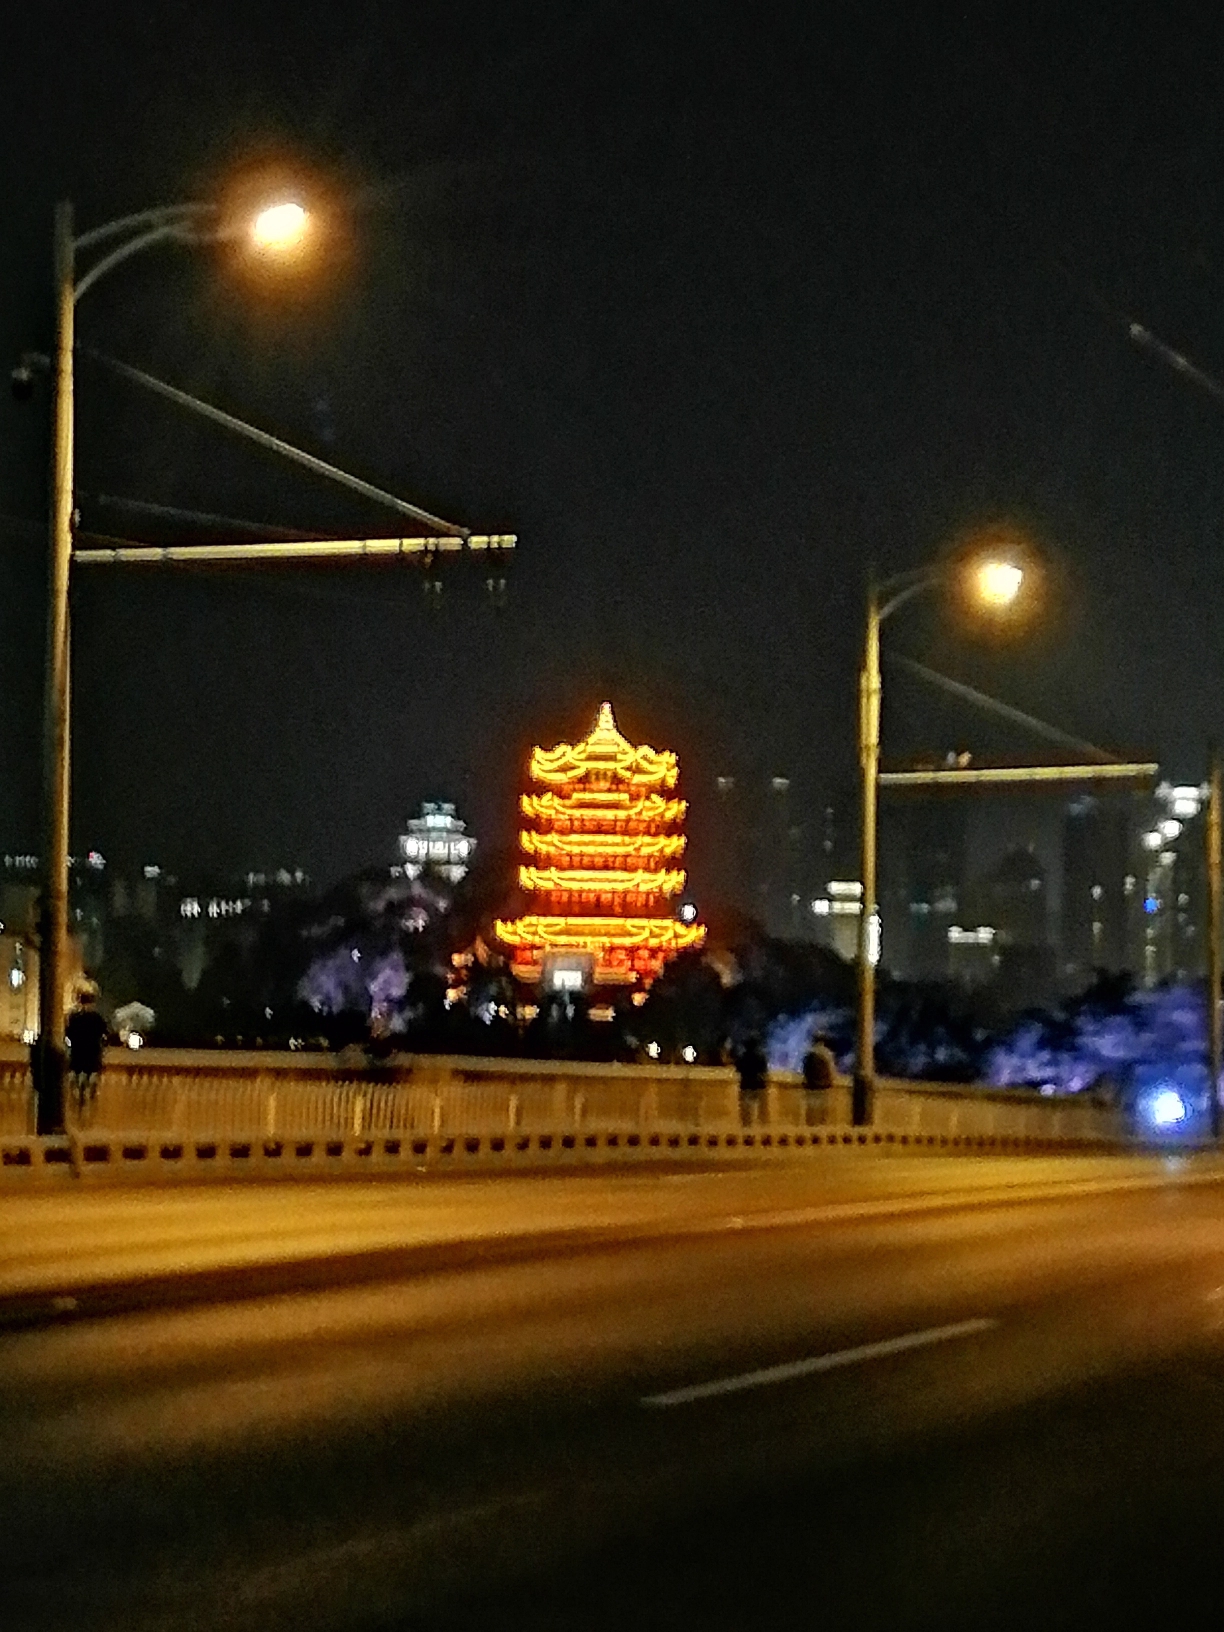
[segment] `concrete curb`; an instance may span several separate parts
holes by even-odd
[[[839,1126],[802,1131],[790,1129],[516,1132],[341,1138],[310,1136],[261,1139],[86,1133],[54,1138],[30,1137],[0,1140],[0,1185],[77,1177],[84,1182],[120,1179],[125,1182],[257,1178],[343,1176],[473,1170],[511,1170],[649,1162],[806,1159],[814,1155],[872,1153],[1037,1155],[1114,1153],[1119,1147],[1108,1140],[1022,1135],[910,1133]]]

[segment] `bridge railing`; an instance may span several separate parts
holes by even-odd
[[[844,1082],[823,1093],[808,1093],[797,1076],[775,1075],[757,1103],[741,1102],[734,1073],[725,1068],[682,1067],[400,1055],[372,1065],[359,1054],[291,1054],[147,1049],[138,1054],[110,1052],[96,1099],[72,1120],[82,1137],[125,1139],[356,1139],[557,1134],[730,1133],[745,1126],[789,1132],[849,1124],[849,1088]],[[889,1134],[1125,1143],[1132,1137],[1121,1114],[1084,1096],[1055,1100],[1032,1092],[882,1079],[877,1086],[873,1126]],[[34,1104],[26,1051],[0,1044],[0,1137],[27,1136],[34,1131]]]

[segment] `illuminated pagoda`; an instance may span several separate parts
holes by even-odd
[[[412,881],[428,870],[452,884],[459,884],[468,872],[477,840],[466,832],[466,823],[458,817],[454,802],[426,802],[422,803],[420,815],[407,821],[408,832],[399,838],[403,874]]]
[[[521,979],[561,989],[595,986],[648,984],[678,952],[704,941],[705,926],[681,921],[670,906],[683,889],[686,874],[677,864],[687,842],[681,830],[687,803],[672,795],[679,774],[676,754],[630,744],[618,731],[610,703],[602,704],[594,731],[581,743],[531,751],[530,776],[536,790],[522,795],[521,809],[529,824],[519,834],[526,861],[519,869],[519,884],[532,895],[535,909],[519,919],[494,925],[499,938],[512,949],[512,970]]]

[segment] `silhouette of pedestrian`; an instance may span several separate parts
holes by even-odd
[[[744,1128],[753,1126],[760,1120],[761,1112],[762,1094],[767,1085],[768,1071],[768,1062],[759,1038],[754,1035],[749,1037],[740,1050],[736,1062],[739,1079],[741,1121]]]
[[[69,1065],[77,1107],[82,1111],[96,1096],[103,1060],[103,1051],[109,1035],[107,1023],[96,1007],[96,994],[87,987],[78,993],[76,1005],[65,1024],[69,1055]]]
[[[810,1091],[826,1090],[835,1086],[837,1078],[836,1060],[823,1033],[816,1033],[803,1059],[802,1070],[804,1088]]]

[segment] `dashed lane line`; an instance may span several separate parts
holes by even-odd
[[[768,1367],[643,1397],[640,1404],[648,1408],[666,1408],[793,1380],[982,1333],[1000,1324],[994,1318],[978,1317],[849,1348],[818,1356]]]

